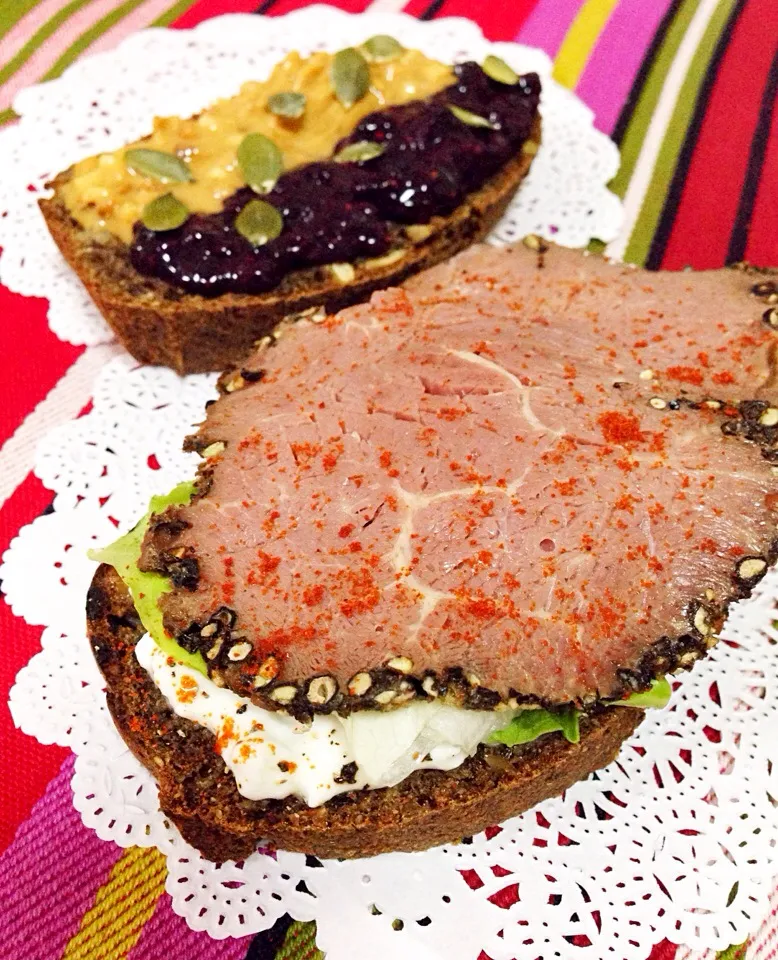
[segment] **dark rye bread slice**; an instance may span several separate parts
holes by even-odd
[[[347,284],[336,281],[326,266],[291,272],[276,289],[262,295],[226,294],[212,299],[190,294],[159,279],[142,276],[131,265],[128,247],[112,235],[88,232],[70,215],[59,190],[70,177],[72,168],[58,175],[49,185],[54,195],[38,202],[51,234],[67,263],[75,271],[123,346],[140,362],[168,366],[183,374],[219,370],[235,364],[284,317],[320,307],[331,313],[367,299],[375,290],[398,285],[410,276],[436,264],[485,237],[500,218],[531,166],[534,153],[522,151],[448,216],[432,218],[430,236],[410,246],[404,258],[395,263],[369,268],[356,265],[356,278]],[[540,118],[536,115],[528,142],[540,143]]]
[[[572,744],[553,733],[511,751],[481,751],[453,772],[419,771],[395,787],[344,794],[313,810],[294,797],[281,801],[250,801],[239,795],[232,775],[214,749],[214,736],[203,727],[175,715],[136,659],[133,650],[143,631],[126,587],[112,567],[101,565],[95,575],[87,597],[88,638],[106,682],[108,706],[118,729],[133,754],[156,777],[162,811],[175,823],[186,840],[208,859],[218,862],[246,858],[262,839],[283,848],[327,858],[364,857],[392,851],[415,851],[459,839],[520,813],[548,797],[555,796],[614,759],[624,741],[644,718],[642,710],[622,708],[597,709],[582,719],[580,743]]]

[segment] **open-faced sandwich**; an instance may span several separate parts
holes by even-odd
[[[180,372],[221,370],[238,360],[283,317],[319,308],[335,311],[436,263],[483,237],[499,218],[529,168],[540,141],[540,82],[536,74],[518,75],[498,57],[446,66],[383,35],[354,48],[302,57],[293,52],[278,64],[266,81],[246,83],[235,97],[217,102],[194,118],[156,118],[152,134],[122,149],[83,160],[53,179],[52,196],[39,202],[51,234],[123,345],[141,362],[169,365]]]
[[[260,839],[322,856],[347,857],[421,848],[466,836],[561,791],[612,759],[649,707],[667,702],[667,675],[689,667],[714,643],[730,601],[747,596],[776,556],[778,417],[775,359],[778,314],[758,297],[778,287],[745,271],[650,274],[560,249],[499,251],[481,245],[364,304],[323,319],[284,324],[241,367],[221,378],[221,395],[188,445],[204,457],[197,479],[154,501],[148,518],[103,553],[88,598],[89,637],[107,684],[108,703],[123,738],[157,779],[161,807],[192,844],[213,860],[244,857]]]

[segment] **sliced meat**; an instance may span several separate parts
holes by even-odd
[[[161,598],[166,625],[190,649],[204,649],[212,673],[259,702],[318,709],[395,705],[412,697],[444,693],[474,707],[513,697],[555,704],[613,697],[646,686],[655,675],[692,663],[712,641],[730,600],[747,594],[775,556],[778,484],[771,462],[778,420],[774,330],[761,318],[766,305],[748,292],[758,278],[741,271],[650,274],[555,248],[542,254],[477,247],[409,283],[319,323],[299,321],[253,355],[242,377],[226,376],[227,391],[211,408],[193,443],[208,455],[199,499],[173,513],[146,538],[145,567],[169,570],[196,559],[197,578]]]

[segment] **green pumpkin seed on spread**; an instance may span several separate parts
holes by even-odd
[[[500,83],[508,85],[513,85],[517,84],[519,80],[519,76],[507,63],[497,56],[489,55],[483,61],[482,68],[485,74],[492,79]]]
[[[236,218],[234,224],[236,230],[255,247],[261,246],[278,237],[283,230],[283,220],[278,210],[270,204],[262,200],[251,199],[242,209]]]
[[[385,62],[397,59],[404,53],[405,49],[395,38],[387,35],[376,35],[365,41],[362,45],[362,49],[367,59],[372,62]]]
[[[303,114],[306,107],[306,98],[303,93],[291,92],[282,92],[271,95],[268,99],[267,106],[270,112],[277,116],[293,119],[299,119]]]
[[[273,188],[283,169],[283,159],[281,151],[270,139],[259,133],[252,133],[245,136],[237,150],[237,158],[246,183],[257,193],[267,193]]]
[[[192,181],[194,179],[190,170],[186,163],[173,154],[147,148],[133,148],[125,152],[124,157],[127,167],[135,172],[159,181],[184,182]]]
[[[370,82],[369,68],[365,57],[357,50],[350,47],[337,52],[333,58],[330,74],[333,87],[336,95],[341,104],[348,109],[365,96],[368,91]]]
[[[457,119],[469,126],[491,129],[497,129],[496,125],[492,123],[489,119],[453,104],[447,106]]]
[[[366,161],[379,156],[385,151],[385,146],[373,141],[360,141],[349,144],[339,151],[333,158],[337,163]]]
[[[155,232],[162,232],[178,228],[189,218],[189,209],[171,193],[166,193],[149,202],[144,208],[140,216],[141,221],[146,228]]]

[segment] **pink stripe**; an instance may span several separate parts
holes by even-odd
[[[594,110],[597,127],[609,134],[614,126],[655,32],[672,0],[621,0],[610,16],[605,28],[599,37],[575,91]]]
[[[118,45],[123,39],[133,33],[150,25],[173,5],[174,0],[148,0],[118,22],[86,49],[85,55],[90,55],[112,49]]]
[[[74,760],[70,757],[36,804],[29,818],[21,825],[13,842],[0,858],[0,903],[2,907],[2,956],[22,960],[58,960],[67,942],[77,931],[82,918],[122,851],[113,844],[102,841],[82,824],[73,806],[70,785]]]
[[[13,26],[0,41],[0,64],[4,63],[11,59],[51,17],[66,5],[67,0],[40,0],[33,9]]]
[[[13,98],[20,89],[39,80],[57,60],[80,36],[100,19],[120,5],[125,0],[94,0],[69,18],[41,45],[0,90],[0,110],[12,105]]]
[[[246,956],[252,937],[236,939],[226,938],[222,940],[211,939],[206,933],[192,931],[183,920],[173,912],[168,895],[162,895],[150,920],[146,923],[136,944],[127,956],[126,960],[159,960],[162,955],[190,960],[239,960]]]
[[[527,45],[540,47],[553,58],[557,53],[569,28],[581,6],[581,0],[540,0],[521,28],[516,40]]]

